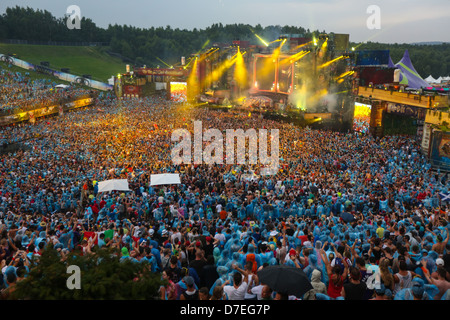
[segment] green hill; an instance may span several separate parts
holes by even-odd
[[[16,54],[19,59],[35,64],[39,65],[41,61],[48,61],[51,68],[59,71],[63,68],[69,68],[71,74],[79,75],[90,74],[94,80],[105,82],[114,75],[125,72],[126,68],[126,64],[119,58],[111,56],[106,52],[108,48],[104,47],[60,46],[34,45],[10,44],[0,43],[0,53],[7,54],[11,53]]]

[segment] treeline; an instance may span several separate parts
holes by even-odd
[[[252,44],[261,44],[260,40],[254,35],[257,34],[267,41],[274,41],[282,34],[299,34],[305,37],[311,37],[313,33],[319,33],[318,30],[311,31],[302,27],[292,26],[270,26],[264,27],[260,25],[236,24],[224,25],[218,23],[204,29],[182,30],[177,28],[173,30],[170,26],[162,27],[139,28],[127,25],[109,25],[106,29],[97,26],[91,19],[83,17],[81,21],[81,29],[68,29],[67,24],[67,17],[56,18],[49,11],[16,6],[7,8],[4,14],[0,16],[0,40],[10,39],[40,41],[81,42],[103,42],[109,44],[111,51],[118,53],[132,61],[137,65],[145,64],[149,66],[163,65],[161,60],[168,64],[176,65],[182,56],[188,57],[203,48],[218,42],[229,43],[234,40],[248,40]],[[358,49],[389,49],[394,63],[398,62],[407,48],[413,63],[420,75],[426,77],[431,74],[436,78],[450,74],[450,44],[433,45],[387,44],[369,42],[358,46]]]
[[[138,64],[161,65],[160,59],[167,63],[176,64],[182,56],[188,57],[193,53],[197,52],[204,46],[219,42],[229,43],[234,40],[248,40],[255,44],[259,41],[253,33],[256,33],[269,41],[274,40],[282,33],[310,34],[309,30],[300,27],[284,26],[269,26],[264,28],[260,25],[254,26],[242,24],[223,25],[218,23],[204,29],[182,30],[177,28],[173,30],[170,26],[162,27],[151,27],[145,29],[127,25],[110,25],[105,29],[97,26],[91,19],[83,17],[80,23],[82,29],[68,29],[67,24],[67,17],[56,18],[49,12],[45,10],[38,10],[16,6],[7,8],[4,14],[0,16],[0,40],[10,39],[40,41],[73,42],[103,42],[108,43],[112,51],[120,54]]]

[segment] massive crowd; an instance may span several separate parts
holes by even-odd
[[[342,133],[298,127],[231,110],[226,112],[174,103],[163,98],[120,99],[109,96],[97,99],[94,107],[31,123],[0,129],[2,140],[13,141],[25,137],[32,137],[22,143],[28,147],[0,157],[0,248],[2,297],[7,298],[14,285],[30,271],[30,262],[52,243],[54,250],[65,253],[78,249],[93,256],[99,247],[119,247],[122,258],[138,262],[151,261],[153,271],[168,281],[160,290],[161,299],[242,300],[288,299],[403,300],[449,299],[450,277],[448,204],[439,194],[449,192],[448,174],[435,171],[420,151],[420,143],[413,138],[398,136],[379,139],[363,133]],[[193,120],[202,120],[203,128],[234,129],[280,129],[280,169],[276,175],[262,176],[258,165],[175,165],[171,158],[171,133],[178,128],[193,130]],[[313,289],[298,297],[277,292],[259,280],[257,271],[271,265],[285,265],[301,268],[310,279]],[[98,182],[109,179],[128,179],[131,192],[98,193]],[[181,184],[156,186],[148,184],[152,173],[180,173]]]
[[[0,115],[5,115],[23,112],[54,105],[66,100],[75,99],[89,94],[90,90],[78,86],[56,87],[59,84],[49,79],[31,79],[28,73],[14,72],[8,69],[0,69]]]

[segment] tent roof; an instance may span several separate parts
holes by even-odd
[[[426,78],[425,77],[425,81],[427,81],[429,83],[435,83],[436,82],[436,78],[435,80],[431,75],[429,76]]]
[[[415,69],[410,59],[408,50],[406,50],[402,58],[395,66],[401,70],[400,80],[400,84],[405,84],[408,88],[417,89],[428,86],[428,84],[418,73]]]
[[[393,62],[391,57],[389,55],[388,67],[391,68],[395,67],[395,64]]]

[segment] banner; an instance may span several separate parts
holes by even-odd
[[[431,138],[431,124],[427,123],[425,123],[423,127],[423,133],[421,146],[424,153],[428,154]]]
[[[130,191],[127,179],[112,179],[110,180],[102,181],[98,182],[98,192],[117,191]]]
[[[387,107],[386,112],[389,113],[403,115],[415,118],[419,120],[425,120],[427,109],[418,107],[400,104],[391,103],[387,103]]]
[[[179,174],[152,174],[150,180],[151,178],[151,185],[159,185],[176,184],[181,184]]]
[[[432,134],[431,150],[430,159],[432,164],[448,170],[450,167],[450,132],[434,131]]]

